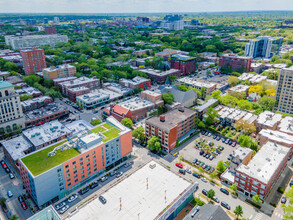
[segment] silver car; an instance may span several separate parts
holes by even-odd
[[[69,208],[69,205],[67,205],[65,206],[59,210],[59,213],[62,214],[66,212]]]

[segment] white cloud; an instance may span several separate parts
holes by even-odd
[[[292,0],[277,0],[279,1],[271,0],[0,0],[0,13],[15,12],[25,12],[61,13],[122,13],[133,12],[131,13],[140,12],[195,12],[218,11],[234,11],[257,10],[293,10]]]

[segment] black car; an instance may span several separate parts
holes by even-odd
[[[193,160],[193,164],[194,164],[199,160],[195,159]]]
[[[281,203],[285,204],[287,200],[286,197],[282,197],[281,202]]]
[[[186,171],[187,170],[181,169],[179,169],[179,172],[184,175],[185,175]]]
[[[11,171],[8,167],[5,169],[6,173],[10,173]]]
[[[18,199],[20,203],[24,202],[24,200],[22,196],[19,196]]]
[[[231,140],[229,140],[228,144],[231,145],[232,145],[233,141]]]
[[[229,205],[225,202],[222,201],[221,204],[223,207],[229,210],[231,209]]]
[[[293,184],[293,180],[291,180],[290,184],[289,182],[290,188]]]
[[[103,196],[99,196],[99,200],[100,200],[102,204],[106,204],[107,201],[106,200]]]
[[[207,195],[208,191],[204,189],[202,190],[202,194]]]
[[[200,151],[200,155],[203,155],[205,153],[202,149],[202,151]]]
[[[224,138],[222,138],[222,142],[225,143],[226,139]]]
[[[202,131],[201,134],[204,135],[205,133],[205,131]]]
[[[226,189],[222,188],[220,188],[220,191],[227,195],[229,195],[229,193]]]
[[[193,173],[192,175],[199,179],[200,177],[200,175],[196,173]]]

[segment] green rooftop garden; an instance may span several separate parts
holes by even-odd
[[[49,157],[48,154],[50,152],[56,147],[63,144],[64,143],[68,141],[66,140],[63,141],[35,153],[29,155],[21,159],[22,161],[34,176],[37,176],[46,171],[74,157],[79,155],[80,153],[79,151],[74,148],[68,149],[62,152],[59,149],[54,156]]]
[[[31,154],[21,159],[22,161],[35,177],[46,171],[74,157],[79,155],[81,153],[76,149],[74,148],[68,149],[62,152],[59,149],[54,156],[49,157],[48,154],[49,152],[53,151],[54,148],[67,142],[67,140],[63,141],[49,147],[39,151]],[[119,137],[120,130],[113,126],[107,123],[104,123],[92,129],[92,132],[97,133],[101,132],[101,133],[106,137],[101,140],[104,142],[106,142],[117,137]]]
[[[103,139],[103,142],[106,142],[119,136],[119,134],[121,131],[113,126],[107,123],[103,123],[105,124],[99,125],[99,126],[92,129],[93,132],[96,133],[101,132],[106,138]]]

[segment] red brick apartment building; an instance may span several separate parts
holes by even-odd
[[[251,198],[255,195],[259,195],[260,199],[264,201],[267,196],[274,185],[277,181],[285,167],[286,167],[288,158],[290,153],[290,148],[282,145],[271,142],[267,142],[256,154],[252,159],[247,165],[241,164],[236,168],[235,179],[234,181],[238,189],[238,191],[245,195],[246,197]]]
[[[46,35],[49,35],[56,34],[56,28],[53,26],[47,26],[46,28],[45,26],[45,31]]]
[[[31,48],[33,49],[22,50],[20,51],[22,58],[23,62],[23,66],[25,73],[25,75],[29,75],[33,73],[41,72],[45,67],[46,69],[46,64],[44,50],[39,48]]]
[[[225,55],[221,55],[219,61],[219,68],[221,69],[225,67],[230,67],[231,69],[231,71],[239,71],[241,70],[246,72],[250,72],[251,70],[251,65],[252,59],[251,57],[239,56],[235,54],[223,54]]]
[[[182,75],[187,75],[196,71],[196,58],[194,57],[190,57],[185,55],[177,54],[178,55],[173,55],[171,59],[171,68],[181,70],[181,72],[184,74]]]
[[[157,136],[160,138],[162,149],[169,152],[176,146],[176,142],[182,137],[190,132],[195,128],[195,124],[196,112],[185,107],[181,107],[170,111],[165,114],[158,117],[153,117],[145,121],[145,127],[146,137],[149,138],[152,136]]]
[[[139,89],[150,89],[151,87],[151,81],[152,80],[148,79],[142,77],[136,76],[138,77],[134,77],[132,80],[126,79],[120,79],[119,82],[121,85],[128,87],[132,89],[138,88]]]

